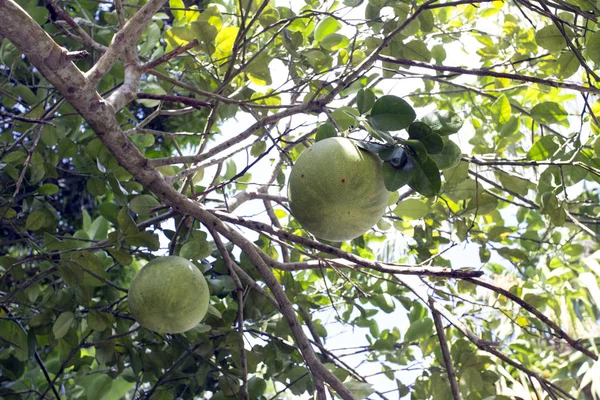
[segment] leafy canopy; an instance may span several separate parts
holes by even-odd
[[[278,398],[409,399],[592,399],[600,397],[598,350],[600,308],[599,195],[600,171],[600,10],[594,1],[439,1],[354,0],[289,2],[254,0],[199,2],[179,0],[60,1],[8,0],[0,4],[0,397],[92,399],[149,398],[273,399]],[[331,244],[314,238],[291,215],[286,196],[290,166],[312,142],[338,136],[346,136],[381,159],[385,186],[392,194],[385,215],[371,231],[351,241]],[[180,334],[159,334],[139,326],[130,313],[126,293],[134,275],[147,261],[167,253],[192,260],[207,279],[211,296],[207,317],[191,330]]]

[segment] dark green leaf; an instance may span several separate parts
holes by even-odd
[[[327,122],[319,126],[317,129],[316,137],[315,138],[317,142],[324,139],[337,136],[337,133],[335,128],[332,123]]]
[[[597,31],[591,35],[588,39],[586,45],[586,53],[589,58],[596,64],[596,67],[600,67],[600,31]]]
[[[52,195],[58,193],[59,189],[58,185],[48,183],[50,184],[45,184],[39,187],[37,192],[43,195]]]
[[[46,215],[44,212],[35,210],[30,214],[29,214],[27,218],[26,223],[25,225],[26,229],[33,231],[40,229],[45,225],[46,221]]]
[[[406,101],[399,97],[391,95],[385,95],[376,100],[371,110],[369,121],[373,126],[374,128],[386,131],[397,131],[406,128],[415,120],[416,116],[415,112],[411,106]]]
[[[390,162],[384,162],[382,166],[382,172],[385,185],[388,191],[395,191],[402,187],[410,182],[413,176],[414,172],[414,164],[412,159],[408,159],[405,165],[399,168],[397,168],[391,165]]]
[[[426,197],[431,197],[436,195],[441,190],[441,179],[439,170],[435,162],[428,158],[425,162],[419,161],[415,161],[414,174],[409,186]]]
[[[364,114],[371,109],[375,102],[375,96],[374,92],[370,89],[361,89],[357,94],[357,106],[360,114]]]
[[[129,204],[132,211],[137,214],[143,216],[147,216],[151,214],[153,209],[160,205],[160,204],[156,198],[150,195],[140,195],[133,198]]]
[[[112,384],[112,379],[110,376],[103,374],[99,374],[94,377],[92,382],[88,387],[86,392],[88,400],[102,400],[106,394],[110,391]]]
[[[426,115],[422,120],[423,122],[431,127],[432,131],[442,136],[446,136],[458,132],[461,128],[463,124],[462,118],[455,113],[448,110],[438,110]]]
[[[413,122],[408,128],[409,138],[420,141],[425,147],[429,155],[430,154],[437,154],[441,152],[444,148],[444,143],[442,137],[436,133],[432,132],[432,129],[426,124],[422,122]]]
[[[430,154],[429,157],[435,162],[437,166],[440,170],[444,170],[456,167],[460,162],[462,157],[462,153],[460,147],[452,141],[448,140],[445,143],[444,148],[441,153],[435,154]]]

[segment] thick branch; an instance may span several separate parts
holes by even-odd
[[[150,0],[147,4],[140,9],[125,25],[121,30],[115,34],[107,50],[98,61],[85,75],[93,85],[97,84],[110,70],[114,64],[125,50],[127,48],[135,44],[146,27],[150,22],[152,17],[162,6],[167,0]]]

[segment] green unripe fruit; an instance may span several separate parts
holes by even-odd
[[[209,301],[209,290],[207,282],[200,270],[192,263],[186,259],[174,256],[168,256],[155,259],[146,264],[133,279],[128,292],[128,301],[131,314],[139,324],[148,329],[163,333],[180,333],[190,330],[202,320],[207,312]]]
[[[291,210],[297,221],[307,230],[319,238],[332,241],[350,240],[363,234],[376,224],[384,214],[390,194],[385,187],[383,180],[380,159],[376,156],[357,147],[350,139],[337,137],[320,140],[301,154],[291,171],[288,188],[288,194]]]

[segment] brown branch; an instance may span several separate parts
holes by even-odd
[[[183,96],[165,95],[161,95],[146,93],[137,93],[136,96],[139,99],[148,99],[164,101],[171,102],[176,102],[191,106],[197,109],[207,108],[211,108],[214,106],[210,103],[205,101],[199,100],[189,97]]]
[[[486,76],[511,79],[526,82],[535,83],[550,87],[569,89],[585,93],[589,93],[600,94],[600,88],[582,86],[577,84],[534,77],[516,74],[492,71],[485,69],[470,69],[458,67],[435,65],[417,61],[379,55],[377,58],[381,61],[387,62],[398,65],[411,66],[433,70],[441,72],[451,72],[465,75]]]
[[[480,279],[473,278],[475,279],[466,279],[466,280],[475,284],[486,288],[504,296],[516,303],[529,312],[534,315],[554,331],[556,335],[566,341],[570,346],[596,361],[598,360],[598,355],[587,349],[581,345],[581,340],[572,339],[572,337],[540,311],[528,303],[509,291]]]
[[[180,54],[185,52],[190,49],[198,45],[199,43],[197,39],[195,39],[183,46],[181,46],[163,55],[155,60],[146,63],[138,67],[140,71],[144,72],[154,68],[162,64],[167,62]]]
[[[214,240],[218,250],[224,260],[230,276],[234,282],[236,289],[236,294],[238,306],[237,317],[238,325],[238,329],[240,337],[240,355],[242,374],[242,385],[241,390],[242,400],[249,400],[250,398],[248,391],[248,374],[247,361],[244,338],[243,334],[244,330],[244,318],[243,314],[244,302],[243,296],[244,294],[244,290],[241,282],[235,271],[234,263],[230,256],[219,235],[212,229],[208,228],[209,231]]]
[[[77,346],[72,349],[61,365],[53,380],[52,380],[50,384],[41,395],[39,399],[43,399],[48,391],[49,391],[51,387],[54,387],[54,385],[58,379],[63,373],[72,357],[83,347],[87,339],[93,332],[91,329],[81,340]]]
[[[160,8],[167,0],[149,0],[113,37],[111,43],[107,50],[98,61],[85,75],[88,81],[94,86],[108,73],[114,64],[120,57],[127,48],[135,44],[154,14],[156,14]]]
[[[54,126],[56,125],[52,122],[51,122],[41,119],[30,118],[21,116],[2,110],[0,110],[0,115],[11,119],[29,123],[40,124],[48,124]]]
[[[429,301],[438,337],[443,358],[445,365],[452,394],[454,400],[461,400],[461,396],[455,369],[452,362],[451,355],[448,345],[442,321],[439,312],[436,311],[433,306],[435,303],[434,299],[430,296]]]
[[[95,50],[99,44],[91,38],[85,30],[66,12],[58,5],[56,0],[49,0],[48,3],[55,13],[70,26],[74,29],[74,30],[80,37],[83,44]],[[59,28],[61,26],[57,25]]]
[[[336,256],[340,258],[335,260],[327,260],[340,267],[350,268],[365,267],[382,272],[404,275],[437,276],[456,278],[460,279],[468,277],[478,277],[483,275],[483,271],[477,271],[470,269],[464,269],[454,270],[450,268],[440,267],[426,267],[410,265],[386,264],[365,259],[332,246],[307,238],[298,236],[264,223],[252,220],[247,220],[237,216],[218,211],[213,211],[213,214],[222,220],[233,224],[240,225],[259,232],[265,231],[283,239],[307,246]],[[266,262],[272,267],[280,269],[293,271],[307,269],[320,269],[319,261],[311,261],[299,263],[282,263],[269,257],[264,255]]]
[[[43,132],[43,125],[41,125],[38,130],[37,134],[33,141],[31,148],[27,152],[27,156],[25,161],[23,165],[23,168],[19,177],[16,183],[16,187],[12,197],[13,197],[13,201],[16,198],[19,192],[26,173],[34,152],[38,144]]]
[[[148,160],[150,166],[156,167],[160,166],[183,163],[195,163],[203,161],[225,150],[249,137],[255,132],[260,129],[265,125],[273,124],[284,118],[300,113],[311,111],[315,112],[320,111],[321,107],[310,103],[305,103],[285,110],[278,113],[272,114],[253,124],[241,133],[234,137],[220,144],[201,154],[193,156],[179,156],[163,158],[159,158]]]

